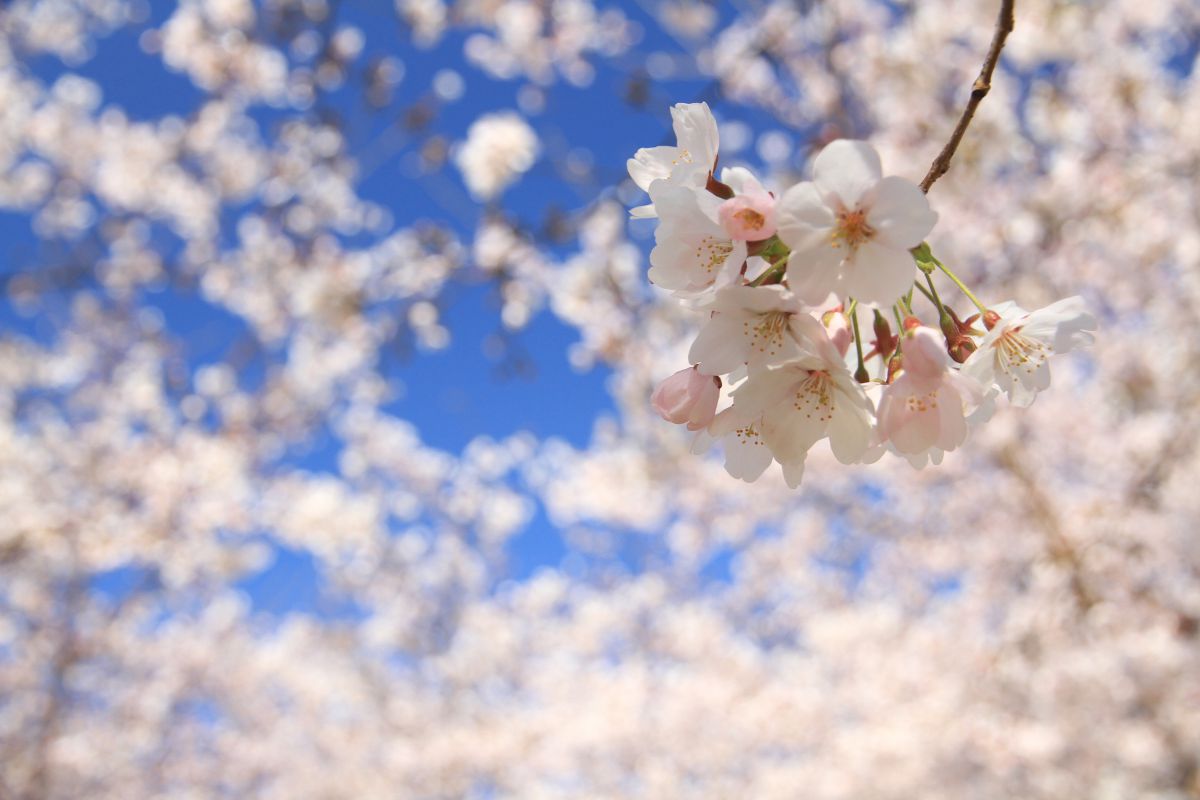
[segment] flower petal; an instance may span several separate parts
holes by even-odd
[[[783,402],[788,396],[797,379],[792,369],[780,369],[761,372],[753,375],[731,393],[734,403],[735,415],[743,419],[755,417]]]
[[[887,307],[910,289],[916,274],[916,266],[912,256],[906,249],[897,249],[871,240],[858,247],[852,259],[848,259],[841,269],[838,292],[843,297],[853,297],[861,303],[872,303]]]
[[[901,177],[889,176],[879,181],[875,189],[867,218],[869,225],[875,230],[877,241],[894,248],[907,250],[920,244],[933,228],[939,216],[930,207],[927,197],[918,186]]]
[[[674,163],[679,156],[679,148],[670,146],[660,146],[649,148],[642,148],[636,151],[634,157],[627,160],[627,169],[630,176],[642,190],[648,191],[651,183],[657,180],[669,177]]]
[[[834,406],[833,416],[828,427],[831,450],[836,458],[843,464],[857,463],[869,447],[871,427],[868,413],[839,394]]]
[[[689,361],[698,366],[701,372],[710,375],[720,375],[727,374],[746,362],[748,355],[747,339],[742,335],[741,317],[736,318],[729,314],[719,314],[709,320],[700,330],[689,351]]]
[[[786,269],[786,274],[789,286],[806,304],[814,305],[836,288],[838,277],[837,267],[841,260],[841,253],[831,247],[826,247],[808,254],[793,252],[789,257]]]
[[[781,464],[785,480],[789,488],[795,489],[800,486],[804,472],[805,460],[800,460]]]
[[[878,154],[872,146],[865,142],[852,140],[836,140],[825,147],[815,158],[813,168],[813,181],[823,197],[836,197],[845,209],[854,209],[871,189],[879,182],[882,175],[881,163]]]
[[[725,470],[733,477],[748,482],[752,482],[758,479],[772,462],[771,453],[754,427],[750,426],[735,431],[722,438],[725,454]]]
[[[811,251],[819,247],[829,247],[836,219],[834,213],[824,201],[815,184],[806,182],[795,185],[782,195],[776,207],[777,236],[793,251]]]

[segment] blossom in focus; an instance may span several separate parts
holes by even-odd
[[[710,288],[719,289],[735,281],[747,256],[746,242],[732,239],[701,203],[712,207],[713,195],[703,194],[674,180],[658,180],[651,186],[650,196],[661,220],[655,234],[656,245],[650,255],[649,278],[653,283],[682,297],[696,297]]]
[[[724,467],[730,476],[748,483],[756,481],[772,463],[773,457],[762,436],[763,422],[761,417],[745,420],[739,418],[731,407],[718,414],[709,427],[709,434],[720,439],[725,457]]]
[[[775,199],[749,171],[741,167],[723,170],[721,180],[733,189],[735,196],[724,201],[718,209],[718,219],[731,238],[748,241],[761,241],[769,238],[776,233]]]
[[[781,197],[777,210],[778,234],[791,250],[787,268],[788,285],[809,303],[818,303],[833,290],[842,298],[853,297],[863,303],[888,305],[907,291],[915,275],[915,265],[909,250],[919,244],[932,229],[937,218],[919,187],[902,177],[883,177],[879,156],[872,146],[862,141],[838,140],[828,144],[814,160],[813,181],[795,185]]]
[[[761,436],[773,455],[785,468],[785,476],[793,487],[798,483],[801,468],[809,450],[818,441],[828,436],[834,456],[843,463],[855,463],[862,458],[870,443],[872,423],[872,407],[861,385],[857,383],[845,365],[842,355],[819,321],[805,313],[793,318],[800,333],[803,348],[798,358],[751,375],[733,393],[732,418],[738,421],[762,417]]]
[[[797,298],[783,286],[730,286],[716,293],[712,308],[713,314],[700,331],[689,352],[689,360],[709,374],[726,374],[745,364],[753,371],[799,358],[802,354],[798,338],[798,318],[805,315]]]
[[[700,189],[716,163],[719,141],[717,124],[706,102],[696,103],[678,103],[670,109],[677,142],[676,146],[661,146],[639,149],[627,163],[628,174],[642,190],[648,192],[655,181],[669,178],[674,174],[685,172]],[[658,215],[655,203],[631,209],[631,215],[635,217],[654,217]]]
[[[961,371],[986,387],[996,385],[1007,394],[1013,405],[1027,408],[1034,400],[1038,392],[1050,386],[1049,356],[1055,353],[1063,353],[1092,342],[1097,320],[1085,310],[1081,297],[1073,296],[1032,312],[1025,311],[1012,302],[1000,303],[992,309],[999,317],[979,343],[977,349],[965,363]]]
[[[878,409],[878,435],[881,442],[890,443],[898,453],[908,456],[923,456],[932,450],[953,451],[965,441],[968,430],[966,416],[983,402],[985,392],[977,382],[953,368],[940,333],[929,327],[921,325],[908,330],[902,338],[903,372],[893,383],[884,387]]]
[[[455,161],[472,196],[477,200],[486,201],[496,197],[532,167],[539,154],[540,148],[537,135],[522,117],[512,112],[499,112],[480,116],[468,129],[467,138],[458,150]]]
[[[699,430],[709,425],[714,417],[721,386],[720,379],[703,373],[693,366],[677,372],[660,383],[651,396],[651,404],[664,420],[677,424],[686,424],[689,430]]]

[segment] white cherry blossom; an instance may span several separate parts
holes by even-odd
[[[720,441],[725,457],[724,466],[730,476],[749,483],[758,480],[774,460],[772,454],[763,437],[763,417],[743,419],[730,408],[718,414],[708,429],[709,434]]]
[[[796,296],[784,287],[774,285],[761,287],[729,286],[717,292],[712,303],[712,315],[699,332],[689,352],[689,360],[707,374],[726,374],[745,364],[753,371],[772,365],[794,360],[801,356],[799,318],[807,315]]]
[[[1082,299],[1076,295],[1028,313],[1012,302],[998,304],[991,309],[1000,318],[980,341],[976,350],[963,365],[962,372],[984,386],[997,385],[1015,406],[1026,407],[1033,403],[1038,392],[1048,388],[1051,379],[1048,361],[1051,355],[1064,353],[1092,342],[1097,320],[1086,310]]]
[[[833,291],[843,298],[853,297],[864,303],[888,305],[907,291],[917,271],[909,250],[922,242],[938,219],[919,187],[902,177],[883,177],[879,156],[871,145],[861,141],[837,140],[826,146],[813,162],[813,182],[799,183],[784,193],[777,207],[778,235],[791,249],[787,270],[788,284],[808,302],[816,303]]]
[[[711,289],[730,285],[736,280],[747,257],[746,242],[732,239],[714,218],[717,198],[705,192],[700,192],[675,180],[657,180],[650,186],[650,195],[661,219],[655,233],[656,245],[650,255],[649,277],[651,282],[684,298],[693,298]]]
[[[490,200],[499,194],[533,166],[540,152],[539,140],[535,132],[521,116],[513,112],[499,112],[482,116],[471,124],[466,139],[460,146],[455,161],[472,196],[479,200]]]
[[[748,379],[732,392],[733,404],[730,416],[739,421],[761,418],[761,436],[777,460],[797,476],[809,450],[816,442],[828,436],[834,456],[843,463],[854,463],[862,458],[870,444],[872,421],[872,407],[861,385],[855,381],[838,350],[819,321],[802,313],[793,320],[802,337],[803,352],[793,360],[749,375]]]
[[[627,163],[629,175],[640,189],[649,193],[654,182],[682,172],[687,173],[690,181],[702,187],[715,166],[719,143],[719,135],[716,121],[707,103],[679,103],[671,108],[673,127],[677,142],[674,146],[661,146],[639,149]],[[635,217],[657,217],[656,203],[633,208],[630,214]]]

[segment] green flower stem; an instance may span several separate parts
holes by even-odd
[[[915,288],[921,292],[933,305],[938,305],[933,295],[930,294],[929,290],[922,286],[919,281],[915,281],[914,284]]]
[[[785,257],[778,262],[773,264],[758,277],[747,285],[755,287],[767,284],[773,284],[781,282],[786,272],[787,258]]]
[[[870,378],[865,366],[863,352],[862,339],[857,314],[857,300],[852,298],[850,304],[849,309],[857,356],[857,367],[854,376],[856,381],[860,383],[865,383],[869,382]]]
[[[932,262],[948,276],[970,301],[974,304],[981,314],[986,314],[988,309],[960,279],[947,267],[941,262],[934,257]]]

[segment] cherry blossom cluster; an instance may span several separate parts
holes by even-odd
[[[628,163],[629,174],[653,202],[633,209],[632,216],[659,218],[648,278],[708,317],[688,351],[691,364],[658,384],[650,401],[663,418],[698,432],[698,448],[715,438],[723,443],[727,472],[747,482],[757,480],[775,460],[790,487],[798,487],[810,448],[826,438],[835,457],[844,464],[873,463],[888,450],[920,468],[964,444],[971,426],[990,418],[994,397],[1003,392],[1015,406],[1028,406],[1050,382],[1049,357],[1091,342],[1095,321],[1076,296],[1029,313],[1011,302],[986,307],[925,243],[938,219],[921,187],[900,176],[884,176],[878,152],[864,141],[836,140],[823,147],[812,163],[812,180],[798,183],[776,197],[745,167],[718,169],[718,124],[705,102],[672,107],[676,145],[640,149]],[[937,271],[949,278],[979,310],[965,320],[943,302],[932,277]],[[917,290],[931,304],[938,321],[928,325],[913,309]],[[873,316],[867,341],[859,317],[869,308]]]

